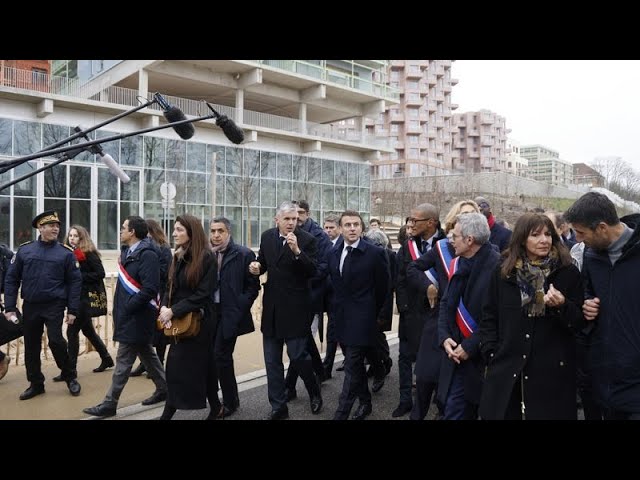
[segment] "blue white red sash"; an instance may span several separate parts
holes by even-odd
[[[141,284],[130,276],[121,263],[121,259],[118,257],[118,279],[120,284],[130,295],[134,295],[140,292],[141,288]],[[151,299],[149,303],[155,310],[159,310],[159,306],[161,301],[158,293],[156,299]]]
[[[456,310],[456,323],[465,338],[469,338],[477,329],[477,324],[468,311],[463,303],[462,294],[461,294],[458,306]],[[456,257],[451,260],[448,271],[449,282],[451,279],[458,269],[460,257]]]
[[[419,248],[418,250],[417,244],[414,239],[409,239],[408,243],[407,243],[410,254],[413,261],[417,260],[421,255]],[[437,280],[437,273],[435,269],[436,268],[432,268],[427,271],[423,271],[427,277],[436,288],[439,288],[439,284]]]

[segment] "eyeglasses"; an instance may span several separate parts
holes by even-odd
[[[453,232],[451,232],[447,234],[447,238],[451,241],[455,241],[456,238],[462,237],[464,238],[465,236],[461,234],[457,234]]]
[[[419,222],[432,220],[432,218],[420,219],[412,218],[410,217],[406,219],[406,222],[407,224],[412,223],[414,224]]]

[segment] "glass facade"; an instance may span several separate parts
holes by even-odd
[[[14,250],[22,243],[36,238],[37,232],[31,226],[31,220],[38,211],[51,208],[58,209],[62,222],[61,241],[72,223],[77,223],[87,227],[100,250],[119,249],[119,227],[126,216],[134,214],[160,221],[170,238],[175,215],[189,213],[201,219],[206,229],[212,215],[225,215],[232,223],[232,234],[237,242],[253,247],[258,247],[261,232],[274,226],[275,209],[282,201],[306,199],[310,204],[312,218],[319,222],[329,213],[339,213],[347,208],[357,210],[367,219],[370,211],[370,165],[345,162],[301,155],[146,136],[131,137],[103,144],[104,151],[114,157],[132,180],[124,185],[92,154],[84,152],[72,159],[0,192],[0,242],[8,244]],[[57,125],[0,118],[0,155],[7,157],[31,154],[68,136],[70,128]],[[0,184],[50,163],[52,159],[41,159],[28,162],[0,176]],[[175,198],[163,198],[160,187],[164,182],[175,186]],[[96,138],[111,136],[118,132],[98,130],[93,132]]]

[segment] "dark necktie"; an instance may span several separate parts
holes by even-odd
[[[422,248],[421,253],[426,253],[429,249],[429,242],[426,240],[422,240]]]
[[[348,268],[348,263],[349,265],[352,255],[353,246],[347,246],[346,249],[347,253],[344,259],[341,271],[341,276],[343,276],[344,277],[346,273]]]
[[[279,253],[282,252],[283,249],[285,244],[286,244],[286,237],[285,237],[281,235],[279,237],[278,251]]]

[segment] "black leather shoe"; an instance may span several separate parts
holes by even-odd
[[[64,379],[62,373],[52,378],[53,382],[60,382],[64,381]]]
[[[372,406],[369,404],[361,404],[353,415],[351,420],[363,420],[372,413]]]
[[[392,359],[389,357],[383,361],[385,367],[386,373],[387,376],[390,373],[393,363]]]
[[[321,396],[322,395],[319,394],[311,396],[310,401],[311,410],[312,414],[316,415],[320,413],[321,410],[323,405],[323,401]]]
[[[273,410],[263,419],[266,420],[281,420],[288,419],[289,417],[288,409],[287,408],[283,408],[279,410]]]
[[[166,392],[156,390],[152,395],[152,396],[142,401],[141,404],[146,406],[155,404],[166,400],[167,396]]]
[[[345,362],[344,359],[342,363],[338,368],[337,366],[336,371],[344,371],[345,366]]]
[[[324,377],[325,375],[325,380],[333,378],[332,377],[332,368],[330,368],[327,366],[324,367],[325,372]]]
[[[31,384],[19,397],[20,400],[27,400],[32,398],[38,395],[45,393],[45,389],[43,384]]]
[[[114,367],[114,362],[111,356],[109,356],[103,359],[102,359],[101,363],[97,368],[93,369],[93,373],[98,373],[103,371],[107,369],[107,368]]]
[[[397,418],[405,415],[410,412],[411,412],[412,408],[412,404],[400,403],[392,413],[391,415],[393,418]]]
[[[89,415],[99,417],[110,417],[116,415],[116,406],[111,407],[102,403],[93,407],[83,408],[83,412]]]
[[[75,377],[74,379],[68,380],[67,383],[68,389],[72,396],[77,396],[80,394],[81,390],[81,386]]]
[[[143,364],[141,363],[140,363],[137,368],[132,371],[131,370],[130,377],[137,377],[142,375],[146,370]]]
[[[367,370],[366,373],[367,378],[370,378],[374,376],[374,370],[372,366],[370,365]]]
[[[286,402],[288,402],[296,398],[297,398],[297,392],[294,387],[294,389],[292,389],[286,388],[285,390]]]
[[[371,388],[372,392],[376,393],[381,390],[381,389],[384,385],[385,381],[385,377],[383,377],[379,379],[374,379],[374,381]]]

